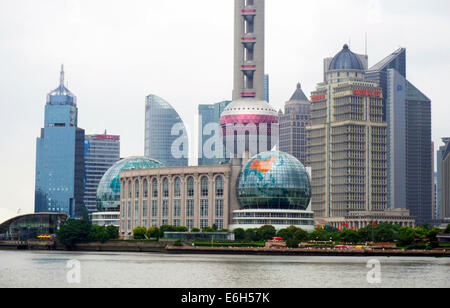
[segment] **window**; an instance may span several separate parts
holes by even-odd
[[[168,198],[169,196],[169,182],[168,178],[165,178],[163,181],[163,196],[164,198]]]
[[[187,200],[186,203],[186,217],[194,217],[194,200]]]
[[[174,219],[173,222],[173,226],[180,226],[181,224],[181,223],[180,219]]]
[[[194,179],[193,177],[189,177],[187,181],[187,196],[190,197],[194,197],[194,190],[195,192],[194,185]]]
[[[140,189],[140,185],[138,180],[136,180],[135,183],[135,197],[137,200],[140,196],[139,197]]]
[[[215,216],[218,217],[224,217],[224,200],[215,200]]]
[[[177,177],[175,181],[174,188],[174,193],[175,197],[181,197],[181,181],[179,177]]]
[[[162,217],[168,217],[169,215],[169,204],[168,200],[163,200],[162,205]]]
[[[186,220],[186,226],[189,231],[193,229],[194,227],[194,221],[192,220]]]
[[[181,217],[181,200],[174,200],[173,207],[173,216],[176,217]]]
[[[132,198],[132,185],[131,180],[128,184],[128,197],[131,198]]]
[[[152,194],[153,198],[157,198],[158,196],[158,180],[156,179],[154,179],[152,183]]]
[[[151,208],[152,213],[152,217],[154,218],[158,216],[158,204],[157,200],[152,200],[152,210]]]
[[[148,201],[143,201],[143,217],[148,217]]]
[[[200,200],[201,204],[200,202],[200,216],[202,217],[206,217],[210,216],[208,214],[208,200]]]
[[[200,229],[203,229],[209,227],[209,221],[207,219],[203,219],[201,220],[200,221]]]
[[[204,176],[201,180],[201,196],[204,197],[208,197],[209,191],[209,184],[208,177]]]
[[[217,230],[223,230],[224,228],[224,223],[222,219],[216,219],[215,222],[215,224],[217,228]]]
[[[138,219],[139,215],[139,203],[137,200],[135,203],[134,214],[134,218],[137,219]]]
[[[143,183],[143,198],[148,198],[148,181],[145,179]]]
[[[216,178],[215,187],[215,191],[216,197],[218,197],[220,198],[224,196],[224,180],[222,176],[220,176]]]

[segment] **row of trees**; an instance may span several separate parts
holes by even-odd
[[[306,242],[315,241],[348,243],[355,244],[369,242],[395,242],[400,246],[407,246],[417,242],[417,240],[423,241],[425,239],[430,243],[437,242],[436,236],[441,233],[446,233],[450,232],[450,225],[444,230],[425,225],[421,227],[415,228],[405,227],[397,225],[385,224],[380,224],[375,226],[371,225],[367,227],[357,230],[340,230],[328,227],[321,228],[317,229],[310,233],[294,226],[277,231],[274,227],[269,225],[263,226],[257,229],[238,229],[234,230],[236,240],[262,241],[270,239],[276,236],[281,237],[286,240],[288,246],[297,247],[300,242]]]
[[[73,249],[77,243],[96,242],[100,242],[104,243],[110,240],[117,239],[119,238],[119,228],[115,226],[104,226],[92,225],[89,220],[81,219],[82,220],[69,219],[63,224],[57,232],[56,236],[59,242],[63,244],[67,249]]]

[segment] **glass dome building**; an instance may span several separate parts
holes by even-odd
[[[120,181],[119,177],[121,172],[125,170],[136,169],[161,168],[164,165],[158,161],[144,157],[130,157],[132,158],[123,159],[113,165],[103,176],[99,183],[97,191],[97,210],[102,212],[107,211],[116,211],[120,210]]]
[[[301,162],[294,157],[284,152],[265,152],[257,155],[248,161],[242,170],[238,179],[237,188],[237,194],[238,200],[242,209],[273,209],[296,210],[307,210],[311,199],[311,188],[310,177],[306,169]]]

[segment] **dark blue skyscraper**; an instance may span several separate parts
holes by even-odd
[[[84,141],[85,135],[84,130],[77,127],[78,112],[76,98],[64,85],[64,70],[62,66],[59,87],[48,94],[45,109],[45,120],[44,127],[41,131],[41,136],[37,138],[36,157],[35,207],[35,213],[49,212],[54,213],[63,213],[73,217],[82,217],[84,209],[83,199],[84,187]]]
[[[400,48],[369,69],[366,73],[366,79],[378,82],[383,90],[383,117],[388,125],[387,143],[388,177],[388,208],[404,208],[409,209],[412,216],[416,218],[416,223],[420,224],[431,221],[433,196],[432,172],[431,133],[431,100],[406,79],[406,49]]]

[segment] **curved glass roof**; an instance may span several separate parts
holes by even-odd
[[[99,211],[118,210],[120,207],[120,181],[119,177],[121,172],[125,170],[138,169],[159,168],[163,167],[163,164],[156,160],[144,157],[130,157],[132,158],[123,159],[113,165],[104,175],[100,181],[97,190],[97,208]]]

